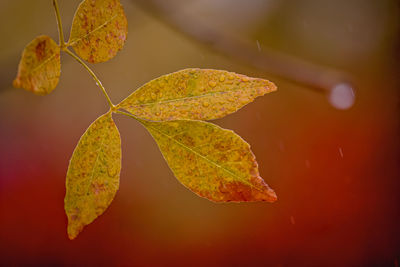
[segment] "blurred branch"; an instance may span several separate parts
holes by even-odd
[[[298,84],[307,88],[323,92],[330,92],[332,88],[339,84],[347,83],[351,85],[351,78],[345,73],[307,62],[298,58],[264,48],[260,51],[255,44],[247,40],[238,38],[215,28],[205,25],[182,13],[170,2],[163,4],[163,1],[145,0],[132,0],[132,2],[150,14],[176,30],[194,39],[219,52],[272,75],[290,82]]]
[[[62,50],[72,57],[85,68],[95,81],[97,86],[101,89],[103,93],[106,98],[111,110],[114,110],[115,108],[106,90],[99,79],[97,77],[93,71],[89,68],[83,60],[72,52],[67,48],[65,48]]]

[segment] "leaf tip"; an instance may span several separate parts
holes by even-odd
[[[17,88],[21,88],[21,82],[19,78],[17,77],[13,80],[12,85],[13,87],[19,89]]]
[[[277,201],[278,199],[277,195],[273,189],[269,188],[268,189],[265,193],[265,198],[264,202],[265,201],[272,203]]]
[[[69,240],[74,240],[78,235],[81,231],[83,229],[78,229],[75,227],[69,222],[68,225],[67,229],[67,233]]]
[[[68,237],[70,241],[71,239],[71,241],[75,239],[77,236],[78,235],[69,234],[68,232]]]
[[[253,181],[255,185],[259,186],[261,187],[256,190],[252,190],[253,194],[252,193],[253,196],[252,201],[259,201],[268,202],[272,203],[277,201],[278,198],[277,195],[274,190],[267,185],[263,179],[259,176],[258,175],[258,179]]]
[[[67,211],[67,207],[65,207],[68,220],[67,231],[68,238],[71,240],[75,239],[83,229],[85,225],[80,222],[78,214],[72,213],[69,211]]]
[[[277,91],[277,87],[274,83],[267,80],[262,80],[263,82],[263,92],[262,96],[263,95],[267,93],[269,93]]]
[[[268,87],[271,93],[272,92],[279,90],[278,89],[276,85],[272,82],[268,81]]]

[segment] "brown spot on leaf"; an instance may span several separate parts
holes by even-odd
[[[102,183],[93,183],[92,186],[92,192],[96,195],[97,195],[102,192],[106,191],[106,186]]]
[[[56,43],[48,36],[43,35],[37,37],[33,40],[25,47],[18,69],[18,73],[16,78],[13,83],[13,86],[17,88],[21,88],[39,95],[45,95],[51,92],[55,88],[58,83],[60,74],[60,49]]]
[[[219,189],[222,195],[221,201],[231,202],[258,201],[264,201],[273,202],[277,200],[277,197],[274,191],[268,187],[256,188],[242,183],[242,182],[234,181],[236,182],[221,183]]]
[[[42,61],[44,59],[45,55],[46,44],[46,40],[44,40],[40,42],[36,45],[35,52],[36,56],[38,60],[38,61]]]

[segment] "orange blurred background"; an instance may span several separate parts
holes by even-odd
[[[0,136],[0,265],[72,265],[205,266],[397,266],[400,259],[400,233],[399,76],[399,1],[383,0],[294,1],[284,0],[196,0],[146,1],[122,0],[129,23],[128,40],[123,50],[109,62],[91,66],[108,90],[115,104],[146,82],[163,74],[190,67],[224,69],[273,81],[278,87],[278,91],[258,99],[238,112],[215,122],[222,127],[232,129],[250,143],[259,163],[262,177],[279,194],[277,203],[215,204],[190,192],[175,179],[150,135],[135,121],[129,118],[113,115],[121,133],[123,154],[120,190],[108,210],[82,232],[76,240],[69,241],[66,234],[66,217],[64,213],[65,176],[70,156],[81,135],[94,119],[107,111],[107,103],[92,79],[79,64],[66,55],[62,55],[62,73],[59,85],[49,96],[41,97],[11,87],[23,47],[38,34],[47,34],[58,40],[56,22],[50,0],[3,0],[0,4]],[[320,79],[343,83],[336,76],[331,79],[331,69],[350,79],[355,98],[345,109],[338,109],[330,96],[332,88],[323,83],[317,89]],[[59,0],[66,38],[79,0]],[[236,51],[237,46],[224,40],[227,35],[248,45],[244,51]],[[192,35],[187,32],[205,26],[219,34],[207,35],[208,31]],[[273,54],[274,62],[266,61]]]

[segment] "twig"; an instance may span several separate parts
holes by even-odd
[[[64,40],[64,36],[63,31],[61,18],[60,14],[57,0],[53,0],[53,5],[55,10],[57,21],[59,36],[59,41],[61,49],[64,49],[66,45]]]
[[[115,109],[115,104],[114,106],[110,98],[101,82],[97,77],[93,71],[84,63],[82,59],[81,59],[72,52],[67,48],[65,48],[64,51],[71,56],[81,64],[90,74],[96,82],[96,84],[100,87],[106,98],[109,104],[112,111],[116,110]]]

